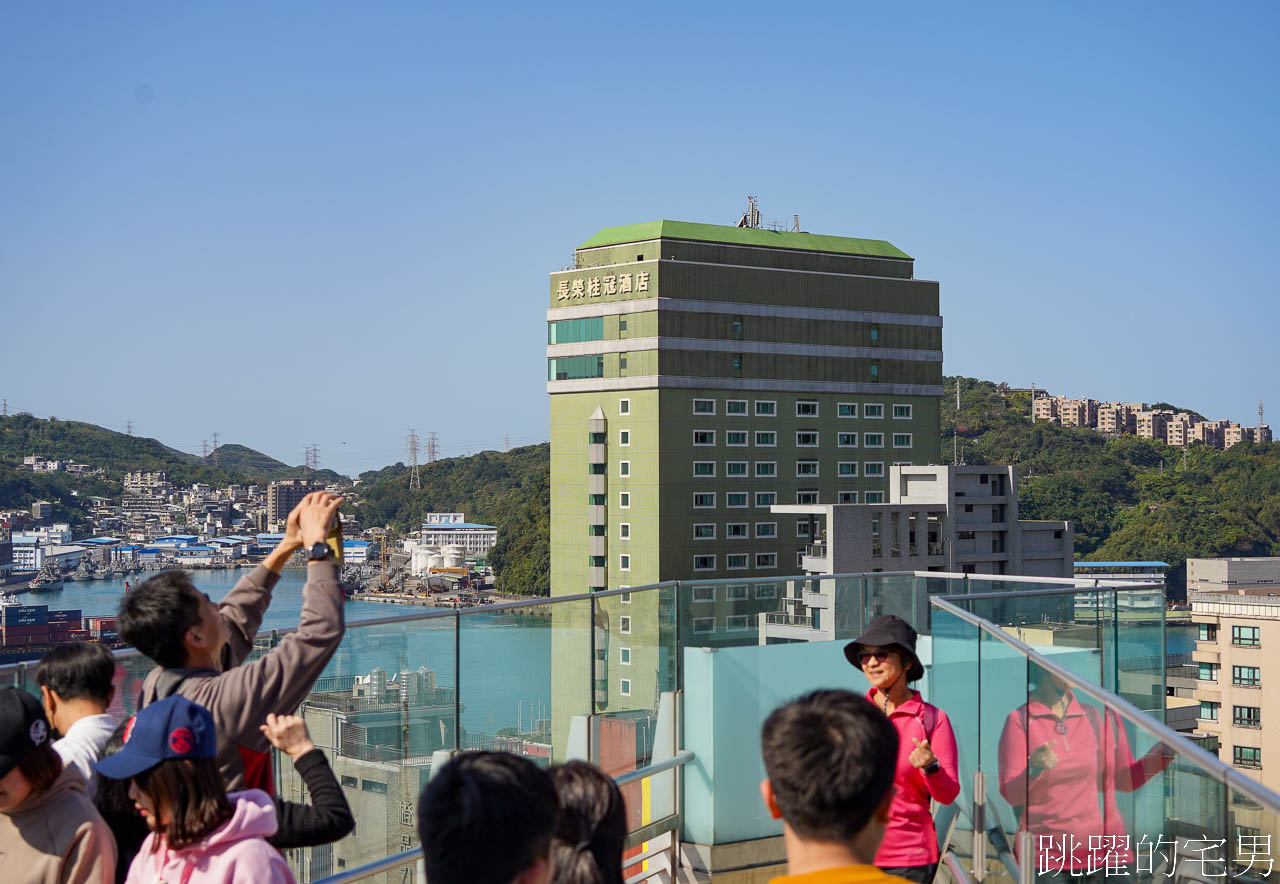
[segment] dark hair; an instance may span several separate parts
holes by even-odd
[[[111,654],[102,643],[78,641],[60,644],[42,658],[35,672],[35,680],[38,685],[47,687],[63,700],[78,699],[90,699],[105,705],[110,700],[115,669],[115,664]]]
[[[200,622],[200,595],[187,573],[180,570],[167,570],[147,579],[122,597],[118,611],[118,631],[121,638],[164,668],[177,668],[185,665],[187,654],[184,639],[188,630]]]
[[[42,743],[31,748],[17,761],[16,766],[30,785],[33,793],[41,793],[52,787],[62,772],[64,762],[53,748],[51,739],[47,739]]]
[[[508,882],[540,858],[547,858],[559,811],[555,787],[548,773],[525,758],[507,753],[481,751],[462,753],[443,767],[424,788],[419,801],[418,826],[428,880],[435,884],[475,884],[479,882]]]
[[[227,796],[215,758],[191,758],[187,759],[167,759],[133,778],[139,790],[148,795],[154,804],[157,820],[163,811],[170,817],[168,824],[158,824],[157,833],[163,835],[169,849],[179,850],[198,842],[228,819],[233,814],[233,808]],[[158,837],[153,843],[153,850],[159,850],[160,842]]]
[[[627,832],[627,815],[622,793],[615,782],[597,767],[584,761],[576,760],[550,768],[560,804],[560,816],[552,846],[556,884],[623,884],[622,871],[623,846]]]
[[[114,834],[117,848],[116,884],[123,884],[130,865],[150,831],[145,821],[136,811],[133,800],[128,794],[130,785],[129,779],[119,780],[98,776],[96,807]],[[129,724],[128,718],[117,727],[101,750],[100,758],[105,758],[120,751],[124,744],[123,735]]]
[[[799,835],[808,840],[829,843],[849,843],[864,829],[894,782],[899,740],[895,727],[884,714],[863,697],[844,690],[818,690],[773,711],[762,726],[762,751],[765,769],[784,820]]]

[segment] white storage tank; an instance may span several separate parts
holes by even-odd
[[[443,567],[450,568],[461,568],[465,566],[465,549],[457,544],[443,547],[443,554],[445,563]]]
[[[445,567],[444,563],[445,559],[443,555],[437,550],[432,550],[428,558],[427,567],[431,569],[436,569]]]

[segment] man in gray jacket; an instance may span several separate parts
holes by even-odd
[[[270,713],[291,714],[307,695],[339,645],[344,632],[343,595],[337,579],[337,568],[323,541],[343,499],[326,492],[314,492],[306,496],[288,517],[285,537],[263,563],[246,576],[217,604],[195,587],[186,571],[166,571],[150,578],[123,597],[118,614],[119,636],[158,664],[144,679],[140,707],[177,693],[208,709],[214,718],[218,741],[217,762],[228,790],[256,787],[272,793],[269,743],[259,728]],[[253,662],[245,663],[283,567],[298,548],[310,551],[299,628]]]

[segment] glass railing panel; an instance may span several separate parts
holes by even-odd
[[[353,833],[333,844],[285,851],[299,882],[318,879],[417,846],[416,809],[418,795],[430,775],[434,753],[454,749],[460,742],[457,713],[454,617],[446,617],[365,626],[349,625],[338,650],[297,712],[306,720],[313,742],[325,752],[358,824]],[[307,801],[310,797],[289,760],[277,754],[274,760],[278,794],[290,801]],[[398,873],[373,879],[400,880]],[[272,642],[266,637],[259,654]]]
[[[908,622],[918,633],[927,634],[929,630],[928,620],[929,616],[927,593],[922,579],[909,575],[882,575],[872,574],[867,576],[864,607],[867,620],[879,615],[894,615]]]
[[[805,605],[805,591],[815,581],[808,578],[722,580],[699,582],[681,582],[679,589],[678,641],[682,647],[735,647],[764,644],[763,638],[773,631],[803,641],[814,640],[815,619]],[[779,628],[766,631],[765,625]]]
[[[946,713],[955,736],[957,747],[960,793],[956,800],[962,813],[958,813],[950,842],[958,856],[971,857],[972,829],[969,811],[973,803],[974,772],[979,769],[982,728],[979,697],[982,686],[980,676],[978,627],[944,609],[936,609],[933,614],[932,623],[933,631],[929,639],[932,662],[926,673],[926,694],[930,702]]]
[[[1268,808],[1240,788],[1232,786],[1227,789],[1227,806],[1226,849],[1229,853],[1230,877],[1235,880],[1250,882],[1261,882],[1270,880],[1275,869],[1276,850],[1280,848],[1280,812],[1275,808]]]
[[[1011,799],[1026,782],[1021,759],[1025,752],[1025,741],[1016,730],[1017,710],[1025,708],[1027,697],[1027,660],[1014,649],[986,631],[981,631],[977,640],[978,672],[979,687],[976,714],[980,722],[978,742],[969,754],[974,755],[983,774],[986,867],[988,879],[1002,882],[1016,880],[1009,867],[1015,863],[1015,846],[1019,815]],[[972,604],[979,607],[989,604],[976,599]]]
[[[1171,654],[1189,654],[1195,643],[1184,641],[1180,648],[1171,648],[1165,613],[1165,596],[1161,588],[1114,589],[1115,607],[1114,611],[1116,652],[1115,671],[1115,693],[1160,721],[1165,721],[1166,673]],[[1191,631],[1184,629],[1179,632],[1179,639],[1191,638]]]

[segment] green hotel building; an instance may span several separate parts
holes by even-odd
[[[795,575],[808,521],[772,514],[774,503],[870,503],[886,501],[888,467],[894,463],[929,464],[940,461],[939,404],[942,391],[942,330],[938,282],[914,279],[912,257],[885,241],[664,220],[605,229],[578,246],[572,268],[550,273],[547,360],[551,431],[551,586],[557,596],[660,582]],[[599,602],[596,647],[554,646],[558,665],[553,730],[564,735],[568,714],[652,708],[670,662],[660,660],[657,604],[615,596]],[[595,709],[578,708],[571,700],[589,678]]]

